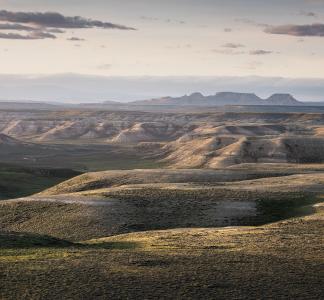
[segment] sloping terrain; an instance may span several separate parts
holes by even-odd
[[[44,142],[67,141],[97,141],[106,142],[110,141],[136,143],[142,141],[166,141],[175,140],[186,134],[193,132],[198,128],[204,129],[206,125],[214,128],[221,127],[213,133],[221,135],[221,131],[231,134],[252,130],[257,134],[257,126],[261,125],[265,131],[258,134],[276,134],[288,131],[292,132],[297,130],[299,134],[312,134],[312,126],[319,126],[324,123],[323,114],[305,114],[273,113],[269,114],[261,113],[170,113],[120,112],[98,111],[87,112],[83,111],[63,111],[59,112],[45,111],[17,111],[7,112],[1,111],[0,116],[0,132],[15,138]],[[250,128],[243,128],[250,125]]]
[[[48,144],[62,143],[67,144],[91,145],[94,150],[97,144],[103,145],[100,151],[105,151],[105,144],[108,157],[112,147],[119,148],[120,158],[133,156],[168,164],[172,167],[179,168],[222,168],[241,163],[261,163],[266,162],[297,163],[319,163],[323,162],[324,144],[321,129],[324,125],[324,119],[322,114],[284,114],[276,113],[268,114],[246,113],[200,113],[186,114],[127,112],[90,112],[66,111],[64,112],[8,112],[1,121],[2,143],[11,146],[25,143],[23,153],[26,161],[36,159],[40,162],[47,158],[44,152],[59,158],[60,149],[50,149]],[[67,156],[71,153],[79,153],[80,161],[85,161],[82,156],[87,150],[81,147],[70,151],[66,150]],[[27,155],[32,150],[26,148],[27,144],[31,147],[37,147],[42,154],[37,157]],[[127,154],[125,146],[136,147]],[[34,144],[22,142],[33,140]],[[76,158],[69,158],[72,163]],[[106,163],[106,168],[111,169]]]
[[[34,194],[42,191],[57,184],[80,174],[80,172],[75,171],[67,169],[41,168],[22,167],[22,166],[6,164],[0,164],[0,200],[14,198],[22,197]]]
[[[155,126],[166,136],[169,132],[177,128],[177,124],[184,124],[186,116],[178,116],[170,114],[147,113],[139,112],[87,112],[81,111],[43,112],[20,111],[4,112],[0,112],[1,119],[0,124],[0,131],[5,134],[18,138],[24,138],[33,139],[36,141],[47,141],[87,139],[111,139],[117,136],[125,130],[130,130],[135,126],[149,129]]]
[[[55,185],[72,177],[79,175],[82,173],[64,168],[63,166],[60,168],[55,165],[44,167],[35,167],[27,166],[23,163],[28,160],[30,153],[36,153],[41,154],[42,152],[48,154],[48,148],[31,143],[24,142],[4,134],[0,134],[0,200],[21,197],[31,195],[38,192]],[[33,158],[33,162],[35,165],[35,161]]]
[[[134,143],[145,142],[160,141],[164,141],[171,140],[186,132],[187,128],[182,128],[173,124],[162,123],[154,122],[146,123],[136,123],[133,127],[126,129],[122,131],[116,136],[112,140],[113,142],[120,143],[130,143],[130,144]]]
[[[266,177],[271,177],[283,175],[294,174],[294,171],[286,172],[282,170],[280,171],[270,171],[272,170],[260,171],[253,170],[238,172],[240,171],[222,170],[209,170],[189,169],[185,170],[165,169],[154,169],[138,170],[111,171],[87,173],[71,179],[43,192],[42,195],[53,195],[80,192],[103,188],[108,188],[134,184],[146,184],[169,183],[210,183],[238,181]]]
[[[167,145],[164,148],[166,155],[165,161],[169,163],[174,167],[183,168],[222,168],[237,164],[246,163],[322,163],[324,160],[324,139],[319,137],[301,136],[295,136],[289,137],[283,135],[279,137],[255,136],[249,134],[245,136],[240,131],[240,134],[222,135],[200,135],[183,137],[174,142]]]
[[[61,298],[78,299],[82,298],[121,299],[161,298],[166,299],[194,299],[203,297],[207,299],[255,299],[259,298],[280,299],[320,299],[324,298],[323,289],[323,253],[324,219],[322,206],[317,206],[313,215],[289,220],[259,227],[194,229],[180,229],[142,232],[86,241],[78,244],[62,245],[60,241],[37,237],[38,241],[34,245],[22,235],[16,235],[16,243],[23,245],[28,241],[26,246],[17,247],[12,242],[13,234],[5,233],[0,236],[0,297],[6,299],[39,298],[54,299]]]
[[[163,146],[157,143],[139,144],[135,147],[127,144],[117,144],[113,143],[109,144],[85,143],[42,143],[36,142],[32,143],[24,142],[10,138],[10,143],[0,143],[0,164],[6,164],[15,165],[19,167],[50,169],[54,168],[71,169],[81,172],[123,169],[144,168],[155,168],[164,166],[165,163],[158,161],[161,159],[155,156],[157,151]]]
[[[148,178],[156,177],[143,183],[144,171],[136,178],[131,177],[135,172],[124,173],[124,181],[121,173],[105,172],[100,177],[96,174],[83,175],[35,196],[0,202],[0,230],[24,232],[47,235],[70,240],[81,240],[137,231],[191,227],[216,227],[221,226],[262,224],[286,218],[290,216],[310,213],[308,206],[318,202],[316,197],[324,188],[324,173],[294,175],[246,180],[232,182],[233,178],[227,177],[228,182],[220,182],[220,174],[216,172],[215,181],[210,173],[201,172],[194,174],[192,183],[188,183],[188,169],[185,173],[173,174],[159,172],[155,174],[151,171],[145,173]],[[212,179],[205,183],[208,177]]]
[[[9,188],[18,195],[27,197],[0,201],[0,299],[6,299],[211,299],[323,299],[323,240],[324,140],[322,133],[324,118],[323,114],[277,113],[164,113],[85,111],[0,111],[0,162],[11,162],[0,167],[0,193]],[[96,171],[69,178],[80,173],[68,170],[67,180],[61,183],[63,174],[52,169],[62,167],[82,171]],[[5,199],[14,194],[0,194]],[[59,177],[56,186],[53,177]]]

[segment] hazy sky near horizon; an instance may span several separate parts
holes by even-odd
[[[274,0],[270,1],[260,0],[162,0],[72,0],[68,1],[58,0],[0,0],[0,74],[44,74],[73,73],[112,76],[140,76],[145,75],[156,76],[272,76],[310,78],[324,78],[324,0]],[[54,16],[45,12],[57,12]],[[79,15],[83,18],[69,18]]]

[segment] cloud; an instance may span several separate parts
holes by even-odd
[[[65,31],[58,28],[47,28],[46,30],[47,32],[56,33],[65,33]]]
[[[37,12],[13,12],[5,10],[0,10],[0,21],[27,24],[32,24],[43,27],[62,28],[68,29],[69,28],[97,28],[110,29],[131,30],[135,30],[135,28],[129,27],[122,25],[90,19],[78,16],[69,17],[56,12],[47,12],[43,13]]]
[[[225,44],[221,47],[234,49],[246,47],[244,45],[236,43],[227,43]]]
[[[64,16],[61,14],[54,12],[47,12],[43,13],[35,12],[13,12],[5,10],[0,10],[0,31],[25,31],[27,34],[21,34],[9,32],[0,33],[0,39],[25,40],[50,39],[56,39],[56,33],[65,33],[64,29],[98,28],[109,29],[132,30],[136,29],[122,25],[90,19],[87,19],[79,16],[71,17]],[[83,41],[83,39],[71,36],[70,41]]]
[[[36,28],[35,27],[27,26],[15,23],[4,23],[0,24],[0,30],[9,30],[26,31],[35,31]]]
[[[0,30],[7,30],[26,31],[41,31],[42,29],[46,29],[46,32],[55,33],[64,33],[66,32],[58,28],[46,28],[29,26],[23,25],[16,23],[0,23]]]
[[[316,24],[306,25],[293,25],[293,24],[277,26],[271,26],[267,27],[264,31],[269,34],[278,34],[296,36],[313,36],[324,37],[324,24],[318,23],[314,23]]]
[[[21,40],[29,40],[48,39],[46,38],[55,39],[56,37],[56,36],[52,34],[45,32],[38,31],[34,31],[27,35],[23,35],[15,33],[1,33],[0,31],[0,39],[4,39]]]
[[[263,50],[259,49],[261,50],[252,50],[248,53],[251,55],[266,55],[271,54],[274,52],[272,51],[267,50]]]
[[[35,39],[44,39],[48,38],[52,39],[56,39],[56,36],[52,34],[47,32],[35,31],[33,32],[29,35],[29,36]]]
[[[301,16],[312,17],[316,18],[317,16],[317,14],[313,12],[309,11],[302,11],[299,13]]]
[[[72,38],[67,38],[68,41],[85,41],[85,39],[76,37],[70,37]]]
[[[224,32],[229,33],[233,31],[232,28],[224,28]]]

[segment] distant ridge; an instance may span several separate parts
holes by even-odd
[[[214,95],[205,96],[200,93],[194,93],[190,95],[186,95],[181,97],[167,97],[148,100],[140,101],[135,101],[128,104],[135,105],[165,105],[188,106],[214,106],[237,105],[268,105],[295,106],[302,105],[305,104],[295,99],[292,95],[288,94],[274,94],[267,99],[263,99],[259,97],[253,93],[243,93],[225,92],[221,92]]]
[[[291,106],[305,104],[301,102],[300,102],[293,97],[292,95],[288,94],[274,94],[265,100],[267,103],[271,103],[271,105],[284,105]]]

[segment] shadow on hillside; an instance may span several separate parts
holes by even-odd
[[[40,235],[28,233],[6,232],[0,232],[0,249],[17,248],[24,248],[57,247],[68,247],[74,245],[73,243],[63,240],[44,235]]]
[[[101,249],[122,250],[129,249],[133,249],[138,248],[139,244],[135,242],[120,242],[122,241],[114,242],[104,242],[106,241],[85,244],[73,243],[65,240],[59,239],[44,235],[40,235],[28,233],[6,232],[0,232],[0,249],[19,249],[42,248],[62,248],[69,247]]]
[[[264,199],[257,201],[257,206],[258,214],[256,218],[250,224],[256,226],[264,225],[280,221],[289,220],[287,219],[302,217],[314,214],[316,210],[313,205],[323,201],[317,198],[310,195],[302,196],[297,199],[288,199],[284,201],[271,201]]]

